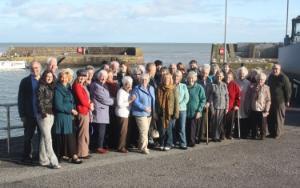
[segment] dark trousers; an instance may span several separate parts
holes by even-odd
[[[271,103],[270,113],[268,117],[268,128],[269,132],[272,137],[281,136],[283,132],[285,116],[286,107],[284,103],[278,105],[272,104]]]
[[[127,136],[127,146],[133,147],[132,146],[138,147],[137,146],[139,135],[138,129],[135,118],[134,116],[130,115],[129,117],[129,121]]]
[[[263,113],[258,111],[252,111],[250,115],[251,127],[251,135],[253,138],[258,136],[258,128],[260,131],[260,137],[263,138],[264,138],[266,134],[266,130],[267,118],[265,117],[263,117]]]
[[[117,126],[116,126],[118,130],[118,136],[119,140],[117,148],[119,150],[123,148],[126,148],[126,144],[128,128],[128,118],[118,117],[117,118]]]
[[[117,148],[118,143],[119,139],[118,135],[119,135],[117,124],[117,119],[114,109],[116,108],[110,107],[110,124],[105,128],[107,129],[105,134],[105,138],[104,145],[109,147],[112,148]]]
[[[225,116],[225,127],[224,125],[225,136],[228,138],[232,138],[233,130],[234,128],[237,129],[237,124],[236,119],[237,115],[237,111],[233,110],[229,111]]]
[[[71,158],[76,154],[77,154],[77,151],[76,138],[75,134],[55,134],[54,139],[54,147],[55,153],[59,159],[60,158],[63,156],[65,156]]]
[[[24,122],[23,121],[24,131],[24,145],[23,158],[32,158],[33,152],[33,145],[32,140],[36,129],[38,125],[37,122],[36,118],[28,117],[27,116]]]
[[[92,149],[103,148],[104,144],[105,135],[106,131],[107,124],[97,123],[92,123],[93,129],[94,130],[91,138],[91,147]]]
[[[197,125],[201,120],[201,118],[197,119],[193,118],[187,118],[186,130],[186,134],[188,146],[194,146],[196,143],[196,133]]]
[[[241,138],[246,139],[248,137],[250,130],[250,125],[249,118],[241,118],[240,121],[241,137]]]

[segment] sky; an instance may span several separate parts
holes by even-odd
[[[115,43],[132,43],[147,42],[154,43],[158,42],[195,43],[200,43],[223,42],[224,38],[224,20],[225,0],[0,0],[0,43],[29,42],[54,42],[52,43],[61,42]],[[282,42],[285,35],[286,0],[228,0],[228,9],[227,42]],[[289,26],[292,18],[300,15],[300,0],[290,0]]]

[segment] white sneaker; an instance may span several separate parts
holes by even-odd
[[[60,169],[62,167],[59,165],[60,164],[51,166],[52,169]]]
[[[172,148],[169,147],[166,147],[165,146],[164,151],[168,151]]]
[[[149,154],[150,153],[148,149],[145,149],[141,151],[143,152],[141,153],[145,154]]]
[[[165,147],[161,146],[158,148],[162,151],[165,149],[163,148]]]

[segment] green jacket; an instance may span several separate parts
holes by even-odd
[[[182,83],[179,83],[176,88],[177,90],[177,91],[179,98],[179,111],[186,111],[187,109],[187,105],[189,101],[189,93],[186,85]]]
[[[66,87],[59,83],[57,83],[54,94],[54,104],[55,118],[54,122],[55,130],[55,134],[72,134],[73,132],[73,125],[72,121],[73,117],[71,112],[74,107],[74,99],[69,85]]]
[[[202,113],[203,109],[204,106],[206,102],[205,91],[202,86],[197,83],[196,83],[192,86],[187,86],[189,94],[189,97],[190,99],[187,105],[187,118],[194,118],[196,114],[196,112],[198,112]]]

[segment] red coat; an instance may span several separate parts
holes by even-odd
[[[229,95],[229,104],[228,111],[231,111],[232,110],[234,106],[238,106],[239,108],[240,104],[240,89],[238,85],[235,81],[231,81],[227,86],[228,91]]]
[[[89,111],[90,105],[90,100],[88,92],[85,88],[78,83],[76,82],[75,81],[72,87],[73,92],[76,100],[76,108],[79,113],[85,115],[87,115]]]

